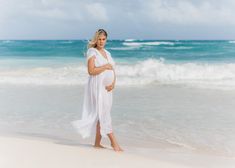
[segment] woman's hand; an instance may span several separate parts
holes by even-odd
[[[114,89],[115,83],[114,81],[111,85],[105,87],[105,88],[108,92]]]
[[[113,68],[111,64],[109,63],[107,64],[105,64],[105,69],[110,70],[114,69]]]

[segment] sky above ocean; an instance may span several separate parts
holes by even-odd
[[[62,0],[0,0],[0,39],[89,39],[98,28],[103,28],[108,31],[110,39],[126,39],[130,38],[139,39],[225,39],[235,39],[235,1],[233,0],[154,0],[148,0],[144,1],[136,0],[130,0],[126,1],[122,0],[117,1],[111,0],[69,0],[71,1]]]

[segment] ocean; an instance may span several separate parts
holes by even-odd
[[[113,126],[121,145],[125,147],[152,149],[167,148],[167,149],[184,150],[229,156],[235,156],[235,67],[235,41],[229,40],[218,41],[166,40],[145,40],[128,39],[124,40],[109,40],[105,48],[111,52],[113,58],[116,63],[117,85],[114,91],[114,99],[112,113]],[[0,47],[0,132],[50,138],[63,143],[71,144],[88,143],[82,139],[70,125],[70,121],[81,118],[81,114],[84,88],[88,76],[85,58],[87,40],[0,40]],[[92,138],[87,141],[93,142]]]
[[[117,70],[118,76],[118,80],[117,85],[127,86],[143,86],[151,84],[170,85],[180,84],[191,87],[226,89],[235,89],[235,41],[166,41],[140,40],[129,39],[125,40],[116,40],[108,41],[106,48],[110,51],[114,59],[118,64]],[[53,41],[0,41],[0,68],[1,72],[0,77],[0,83],[13,84],[62,85],[83,85],[85,81],[87,73],[84,55],[86,51],[87,40],[63,40]]]

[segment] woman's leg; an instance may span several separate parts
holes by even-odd
[[[115,151],[123,151],[123,149],[119,146],[115,137],[113,133],[108,133],[110,134],[107,134],[110,140],[111,144],[111,145]]]
[[[101,139],[102,137],[100,133],[100,125],[99,120],[98,120],[96,128],[96,137],[94,147],[105,148],[99,143],[101,143]]]

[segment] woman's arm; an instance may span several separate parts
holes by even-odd
[[[102,66],[98,67],[95,67],[95,63],[94,61],[95,57],[91,57],[88,61],[88,71],[89,75],[97,75],[108,69],[110,69],[111,71],[112,68],[111,64],[106,64]]]

